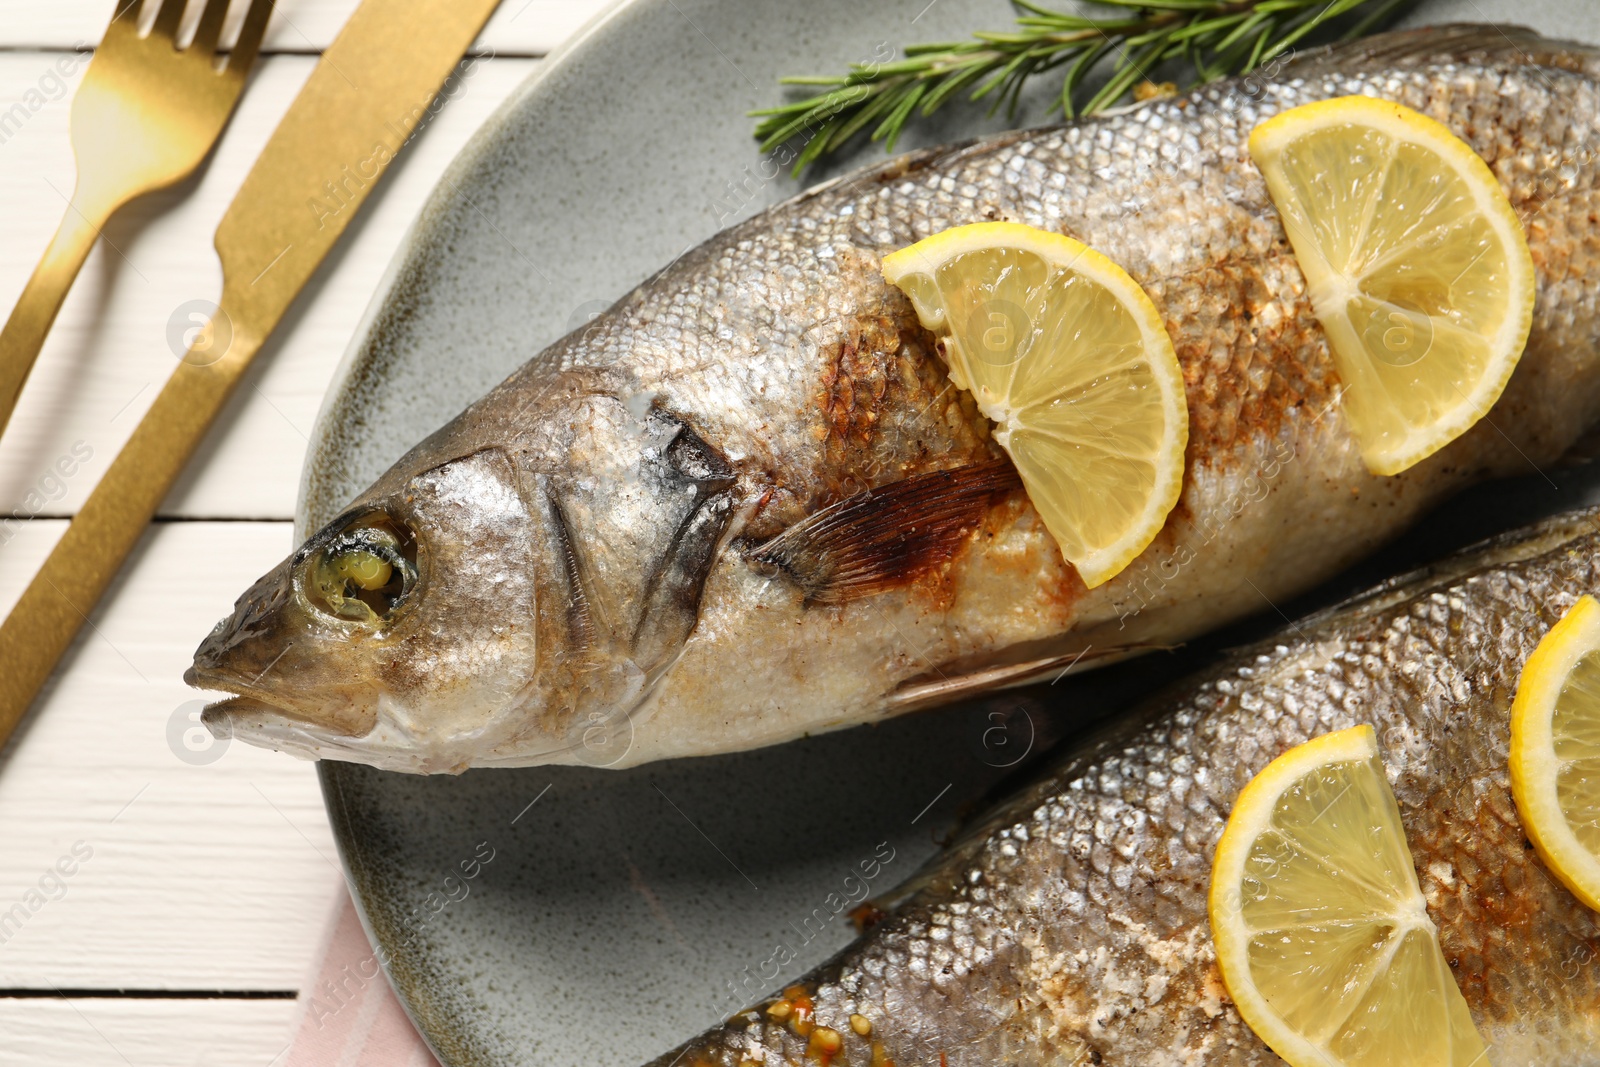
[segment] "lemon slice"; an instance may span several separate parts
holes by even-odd
[[[1512,709],[1510,755],[1511,789],[1530,841],[1551,871],[1585,904],[1600,911],[1600,602],[1584,595],[1543,638],[1524,666]]]
[[[1343,412],[1371,471],[1394,475],[1434,453],[1471,427],[1498,399],[1522,352],[1530,329],[1535,289],[1533,265],[1521,224],[1487,164],[1443,125],[1404,106],[1366,97],[1344,97],[1296,107],[1255,127],[1248,147],[1278,208],[1344,385]]]
[[[1090,589],[1109,580],[1141,552],[1158,533],[1181,491],[1188,423],[1182,372],[1157,310],[1137,283],[1107,258],[1070,238],[1019,224],[998,222],[954,227],[883,258],[884,277],[908,294],[924,326],[938,334],[953,383],[972,393],[981,412],[995,424],[995,440],[1011,455],[1030,499],[1065,555]]]
[[[1361,726],[1322,736],[1288,751],[1263,770],[1241,791],[1216,850],[1210,894],[1210,914],[1221,977],[1245,1021],[1291,1067],[1386,1067],[1397,1064],[1460,1067],[1483,1063],[1485,1048],[1442,953],[1420,889],[1394,797],[1384,776],[1372,727]]]

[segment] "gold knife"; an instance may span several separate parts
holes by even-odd
[[[347,226],[500,0],[364,0],[326,50],[242,185],[214,235],[225,278],[219,310],[195,342],[0,628],[0,744],[4,744],[103,594],[252,359]],[[341,209],[329,209],[330,182]]]

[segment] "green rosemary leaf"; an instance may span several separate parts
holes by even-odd
[[[855,135],[880,115],[894,107],[898,95],[890,90],[874,94],[867,103],[848,119],[844,119],[828,140],[828,151],[832,151]]]
[[[1076,113],[1073,101],[1078,89],[1089,70],[1099,63],[1115,43],[1109,38],[1105,38],[1100,44],[1083,52],[1074,63],[1064,80],[1059,103],[1064,117],[1069,119],[1075,117]]]
[[[979,79],[984,74],[985,68],[974,61],[958,73],[944,79],[926,96],[922,110],[922,115],[930,115],[949,96],[966,88]]]
[[[1031,79],[1064,66],[1060,91],[1051,107],[1070,119],[1116,105],[1165,62],[1180,61],[1192,71],[1191,84],[1202,84],[1249,71],[1305,41],[1360,36],[1386,25],[1417,0],[1092,0],[1115,13],[1106,18],[1054,10],[1035,0],[1012,0],[1019,13],[1014,28],[1004,31],[977,31],[968,40],[906,45],[901,59],[885,63],[859,63],[838,75],[784,77],[781,84],[817,90],[811,96],[751,112],[764,152],[804,136],[794,173],[864,134],[891,151],[911,121],[929,116],[960,93],[970,100],[989,100],[991,114],[1003,107],[1013,116]],[[1106,74],[1095,88],[1097,70]]]
[[[1257,10],[1249,13],[1248,17],[1241,23],[1226,37],[1216,45],[1216,50],[1223,53],[1245,39],[1259,26],[1270,18],[1269,14]]]
[[[1415,0],[1385,0],[1343,34],[1340,40],[1352,40],[1362,37],[1387,24],[1406,7]]]
[[[901,100],[872,134],[872,140],[885,139],[886,150],[893,151],[895,141],[903,129],[906,119],[922,97],[927,87],[925,83],[918,85]]]
[[[1254,45],[1251,50],[1250,56],[1245,65],[1246,69],[1252,69],[1259,64],[1271,35],[1271,27],[1266,27],[1258,35]]]

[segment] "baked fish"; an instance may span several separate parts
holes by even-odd
[[[972,1067],[1100,1064],[1106,1067],[1265,1067],[1283,1062],[1246,1026],[1225,992],[1216,964],[1206,911],[1212,856],[1237,793],[1275,757],[1309,738],[1361,723],[1374,725],[1428,906],[1449,965],[1497,1067],[1591,1067],[1600,1062],[1600,919],[1547,871],[1527,841],[1508,785],[1509,712],[1522,665],[1547,630],[1582,595],[1600,589],[1600,508],[1553,519],[1377,589],[1289,628],[1150,702],[1097,740],[1087,742],[913,878],[897,907],[862,939],[801,982],[657,1061],[656,1067],[738,1067],[815,1062],[818,1050],[833,1049],[825,1063],[902,1067]]]
[[[906,155],[828,183],[714,236],[530,362],[414,449],[244,596],[197,651],[189,683],[238,695],[205,713],[212,730],[276,749],[420,773],[543,763],[636,764],[647,760],[744,749],[869,721],[1192,636],[1305,589],[1374,549],[1446,494],[1473,481],[1552,462],[1600,411],[1600,52],[1510,28],[1463,26],[1389,35],[1287,61],[1267,80],[1227,82],[1106,117]],[[1350,93],[1390,98],[1444,121],[1489,163],[1525,224],[1539,279],[1531,336],[1518,368],[1492,414],[1444,450],[1396,478],[1370,475],[1339,411],[1340,382],[1277,214],[1244,145],[1255,124],[1286,107]],[[955,388],[910,303],[880,276],[881,256],[949,227],[992,218],[1067,232],[1115,259],[1145,288],[1165,321],[1185,375],[1190,429],[1183,494],[1155,542],[1115,580],[1088,591],[1041,522],[969,396]]]

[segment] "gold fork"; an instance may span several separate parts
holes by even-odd
[[[63,220],[0,333],[0,434],[4,431],[23,386],[64,299],[104,224],[117,209],[136,197],[170,185],[189,175],[207,155],[233,110],[259,47],[274,0],[251,0],[238,40],[220,68],[216,48],[230,0],[207,0],[191,43],[180,49],[176,40],[187,0],[118,0],[119,6],[72,102],[71,135],[78,177]],[[140,35],[137,22],[146,2],[160,6],[149,34]]]

